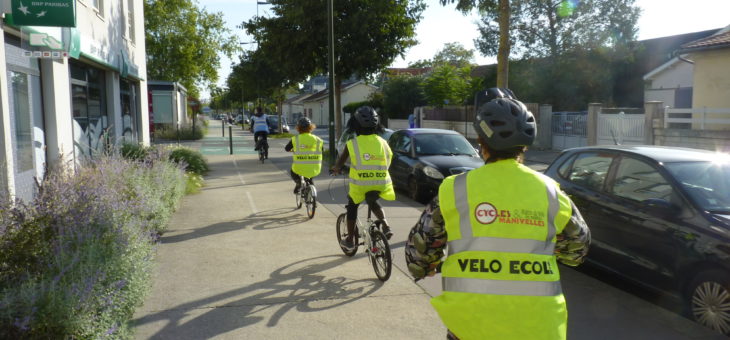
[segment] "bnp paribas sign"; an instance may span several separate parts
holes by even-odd
[[[11,0],[13,21],[17,26],[46,26],[69,27],[76,27],[75,0]]]

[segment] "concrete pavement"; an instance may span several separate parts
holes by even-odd
[[[284,170],[289,168],[292,156],[282,152],[285,140],[271,140],[270,160],[262,165],[255,158],[249,133],[244,140],[234,127],[234,156],[227,155],[227,139],[220,139],[221,127],[214,122],[209,138],[188,144],[205,152],[212,169],[202,193],[185,197],[159,247],[153,291],[135,317],[136,337],[140,339],[242,339],[323,338],[444,339],[445,330],[428,302],[429,297],[440,293],[440,279],[433,278],[414,283],[404,272],[405,264],[403,250],[407,234],[424,206],[405,198],[401,191],[397,201],[384,203],[388,218],[395,232],[391,244],[394,261],[393,276],[384,285],[377,280],[367,259],[360,252],[354,259],[346,258],[337,247],[334,228],[335,215],[344,211],[345,183],[341,177],[333,179],[323,175],[316,179],[320,203],[314,220],[306,219],[304,209],[294,210],[293,184]],[[724,337],[621,289],[582,272],[561,266],[561,276],[570,314],[568,329],[569,339],[720,339]],[[544,169],[559,152],[529,150],[526,156],[526,164],[536,170]]]
[[[446,330],[429,304],[429,296],[405,274],[394,266],[391,278],[384,284],[377,280],[370,264],[361,251],[353,258],[344,257],[337,244],[335,233],[336,215],[320,206],[313,220],[308,220],[304,209],[294,210],[293,183],[286,173],[269,162],[261,165],[252,152],[248,154],[223,155],[211,154],[207,156],[211,169],[202,192],[184,198],[159,246],[152,290],[145,303],[135,314],[136,339],[175,339],[363,339],[375,337],[385,339],[444,339]],[[219,142],[212,138],[190,145],[205,148]],[[270,157],[285,156],[280,145],[271,149]],[[217,138],[221,134],[213,122],[209,136]],[[252,148],[249,134],[247,142],[239,143],[241,148]]]

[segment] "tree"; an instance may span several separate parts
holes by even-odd
[[[407,48],[416,44],[415,35],[415,26],[420,20],[424,7],[423,0],[400,0],[396,1],[376,0],[334,1],[335,74],[334,83],[334,92],[338,109],[341,80],[354,76],[364,78],[385,68],[397,57],[403,55]],[[286,83],[290,85],[302,81],[311,75],[324,73],[327,69],[328,46],[327,41],[327,16],[326,3],[320,0],[270,0],[273,17],[258,17],[242,24],[254,36],[265,56],[287,76]],[[341,114],[335,114],[335,124],[337,135],[341,130]]]
[[[498,60],[497,79],[497,87],[508,87],[509,61],[512,41],[510,35],[512,8],[511,10],[510,0],[439,0],[442,5],[457,3],[456,9],[466,13],[476,8],[484,16],[482,20],[487,26],[486,30],[480,25],[480,30],[483,39],[492,39],[491,44],[484,48],[481,44],[482,40],[475,41],[479,47],[483,55],[490,56],[496,55]],[[519,3],[526,0],[513,0],[513,3]],[[489,38],[484,38],[486,33]],[[494,34],[495,30],[498,34]]]
[[[450,64],[459,67],[470,66],[474,61],[474,50],[464,48],[464,46],[457,42],[450,42],[445,44],[443,48],[434,55],[433,59],[433,63],[437,65],[440,64]]]
[[[397,76],[388,79],[384,84],[382,91],[383,97],[383,111],[391,118],[397,118],[404,119],[411,113],[415,107],[426,105],[426,100],[422,86],[423,78],[414,76]]]
[[[199,96],[200,87],[216,83],[218,79],[218,70],[220,66],[219,52],[222,52],[229,57],[239,48],[236,39],[225,26],[222,13],[209,13],[203,9],[198,8],[193,0],[144,0],[145,38],[147,61],[147,73],[149,79],[175,81],[179,82],[188,89],[188,93],[195,97]]]
[[[460,68],[447,64],[443,64],[436,67],[432,74],[424,80],[423,87],[425,98],[428,104],[439,107],[446,105],[462,105],[469,102],[473,96],[472,87],[472,80],[470,76],[470,67],[464,67]]]

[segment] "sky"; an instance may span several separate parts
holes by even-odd
[[[641,40],[719,28],[730,25],[730,0],[636,0],[636,4],[643,10],[638,22],[638,39]],[[475,49],[475,63],[480,64],[496,63],[496,58],[480,56],[473,42],[478,36],[477,24],[478,18],[475,12],[466,16],[455,10],[455,5],[441,6],[438,0],[425,0],[428,6],[416,30],[419,44],[406,51],[405,57],[396,59],[390,67],[406,67],[410,62],[422,59],[431,59],[448,42],[460,42],[466,49]],[[209,12],[222,12],[228,27],[240,37],[241,41],[252,41],[253,39],[236,26],[245,21],[258,15],[271,16],[270,5],[257,5],[257,0],[198,0],[199,5]],[[219,86],[225,86],[225,80],[230,72],[232,61],[222,55]],[[210,97],[207,92],[203,92],[202,98]],[[245,48],[256,48],[253,43]]]

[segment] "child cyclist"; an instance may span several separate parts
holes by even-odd
[[[339,174],[348,156],[351,160],[351,168],[349,172],[350,179],[347,210],[347,237],[342,240],[341,246],[348,249],[352,249],[356,246],[354,240],[358,205],[365,200],[377,218],[382,221],[383,231],[388,239],[393,235],[385,219],[383,210],[377,201],[379,197],[388,200],[395,200],[395,195],[388,169],[391,162],[392,152],[386,141],[380,137],[376,133],[382,130],[377,113],[372,107],[363,106],[358,108],[348,123],[351,130],[355,131],[356,137],[347,142],[347,146],[343,151],[336,163],[331,169],[333,174]]]
[[[298,194],[300,189],[302,176],[311,184],[313,184],[312,178],[318,175],[321,170],[323,140],[311,133],[316,127],[308,117],[303,117],[298,120],[296,127],[299,134],[292,137],[288,144],[284,147],[286,152],[293,152],[293,163],[290,171],[291,177],[295,182],[294,194]]]

